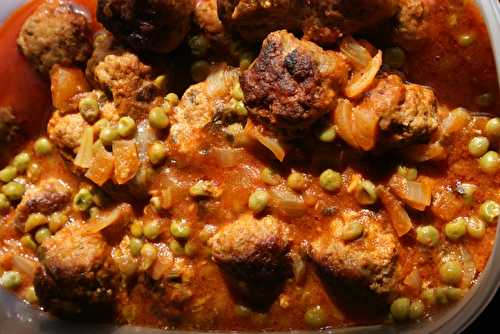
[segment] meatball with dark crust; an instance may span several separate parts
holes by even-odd
[[[333,219],[328,231],[312,242],[309,252],[311,259],[316,263],[323,273],[344,281],[367,288],[376,293],[383,294],[390,292],[394,287],[395,282],[394,273],[396,268],[397,254],[397,241],[392,231],[388,229],[388,223],[381,218],[368,211],[356,212],[351,211],[345,213],[343,219]],[[356,239],[348,241],[343,236],[343,229],[345,225],[354,222],[360,223],[363,227],[362,235]]]
[[[428,40],[429,36],[430,9],[428,4],[432,2],[428,0],[399,0],[399,9],[396,18],[395,35],[395,39],[397,43],[407,49],[413,50],[417,49]]]
[[[264,41],[260,54],[253,65],[241,75],[240,82],[245,98],[245,102],[252,117],[272,128],[276,129],[283,134],[292,135],[297,132],[309,128],[311,124],[335,108],[338,94],[347,81],[349,67],[343,55],[339,53],[325,50],[311,42],[299,40],[286,31],[279,31],[270,34]]]
[[[14,218],[14,223],[20,231],[25,232],[24,226],[29,215],[35,213],[40,213],[47,215],[63,209],[71,200],[71,188],[61,180],[51,179],[47,179],[42,181],[40,185],[29,189],[24,195],[20,203],[16,208]]]
[[[76,223],[65,227],[52,237],[45,240],[38,250],[38,255],[41,265],[37,271],[34,280],[34,286],[41,306],[50,312],[61,317],[83,320],[104,320],[113,316],[114,290],[119,284],[114,280],[116,271],[110,260],[110,247],[100,233],[91,233],[85,229],[84,225]]]
[[[214,261],[229,273],[242,280],[259,284],[263,281],[270,282],[278,281],[287,275],[290,261],[288,255],[291,245],[290,231],[286,225],[272,216],[267,216],[259,220],[255,219],[252,215],[244,215],[235,222],[225,226],[209,240]]]
[[[91,32],[90,23],[86,16],[80,12],[68,1],[49,0],[40,6],[27,20],[24,24],[17,41],[19,48],[25,56],[35,67],[40,72],[47,76],[53,65],[57,64],[65,66],[76,66],[85,64],[91,53]]]
[[[190,23],[195,4],[193,0],[98,0],[97,15],[98,21],[116,37],[138,51],[150,51],[162,53],[171,51],[178,47],[186,36],[190,28]]]

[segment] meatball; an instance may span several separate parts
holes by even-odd
[[[103,89],[111,93],[115,105],[121,114],[125,114],[137,119],[143,118],[144,114],[149,108],[151,103],[161,92],[159,88],[152,82],[152,68],[142,63],[137,56],[129,52],[125,52],[121,54],[111,54],[106,56],[94,69],[94,81]]]
[[[76,66],[84,64],[90,55],[91,51],[91,32],[90,23],[86,16],[79,11],[70,3],[66,1],[61,1],[49,0],[40,6],[27,20],[24,24],[17,41],[19,47],[22,52],[38,71],[47,76],[53,65],[58,64],[65,66]]]
[[[267,216],[259,220],[250,215],[244,215],[235,222],[225,226],[208,241],[212,251],[213,260],[228,272],[239,279],[259,285],[264,281],[269,282],[278,281],[288,275],[289,263],[288,253],[291,246],[290,232],[287,226],[272,216]]]
[[[397,258],[397,241],[392,231],[387,229],[388,222],[368,211],[355,212],[351,211],[345,213],[342,219],[334,219],[330,225],[329,230],[312,243],[309,252],[311,258],[324,274],[367,288],[378,294],[385,294],[392,290],[395,281],[394,274]],[[356,239],[348,241],[345,234],[346,224],[359,224],[363,225],[363,233]]]
[[[15,118],[13,111],[11,107],[0,107],[0,143],[10,143],[14,141],[17,136],[20,132],[20,127]]]
[[[194,0],[144,0],[140,1],[134,0],[99,0],[97,10],[97,18],[103,25],[119,39],[133,48],[138,51],[168,52],[173,50],[179,46],[189,31],[191,18],[194,8]]]
[[[80,145],[80,141],[86,128],[90,126],[79,113],[77,114],[62,115],[56,111],[50,120],[47,129],[50,140],[67,155],[72,157]]]
[[[88,319],[94,321],[112,317],[114,300],[114,289],[119,285],[114,280],[116,271],[109,260],[110,248],[101,235],[91,233],[85,229],[83,225],[76,223],[65,227],[52,237],[47,239],[40,247],[38,253],[41,265],[37,270],[34,280],[34,286],[41,306],[50,312],[62,317],[83,320]]]
[[[306,39],[322,44],[333,44],[341,34],[350,34],[394,16],[397,9],[397,0],[391,0],[306,0],[279,0],[261,1],[239,0],[218,0],[219,15],[223,23],[228,29],[236,32],[245,39],[252,41],[261,40],[271,32],[282,29],[290,31],[302,31]]]
[[[397,43],[408,49],[415,49],[421,46],[423,42],[428,41],[429,15],[429,6],[425,3],[431,1],[425,0],[400,0],[399,10],[396,17],[395,38]]]
[[[300,26],[301,8],[299,0],[278,0],[262,1],[240,0],[218,0],[218,8],[219,16],[224,25],[226,25],[229,30],[237,32],[241,37],[247,40],[254,41],[263,39],[270,33],[277,30],[285,29],[291,31],[297,30]]]
[[[279,31],[270,34],[264,41],[260,54],[251,68],[243,73],[240,79],[241,87],[244,93],[246,105],[249,109],[250,116],[288,136],[309,128],[311,124],[330,112],[335,107],[339,91],[347,82],[349,67],[343,55],[332,51],[326,51],[311,42],[299,40],[285,31]]]
[[[177,107],[174,108],[174,112],[172,116],[172,124],[167,142],[168,146],[175,155],[174,158],[182,160],[186,163],[198,154],[203,148],[207,141],[204,139],[207,132],[207,128],[217,115],[228,109],[232,96],[232,91],[237,84],[240,73],[238,69],[231,68],[225,65],[221,65],[212,69],[212,72],[206,80],[190,87],[184,94]]]
[[[24,195],[20,203],[15,210],[14,223],[18,229],[24,232],[25,230],[24,226],[29,215],[35,213],[41,213],[47,215],[55,212],[64,209],[71,199],[71,190],[69,186],[62,181],[54,179],[46,179],[41,182],[41,184],[28,190]]]

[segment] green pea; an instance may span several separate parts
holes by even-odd
[[[52,152],[52,145],[50,141],[47,138],[43,137],[41,138],[39,138],[34,144],[34,148],[35,152],[39,155],[46,155]]]
[[[397,171],[398,175],[405,177],[406,179],[410,181],[414,181],[417,179],[418,175],[418,170],[415,168],[405,167],[407,166],[399,165]]]
[[[49,229],[52,233],[56,233],[58,231],[66,224],[68,220],[68,216],[64,213],[56,212],[49,216],[48,221],[48,225]]]
[[[341,232],[341,236],[342,240],[347,241],[352,241],[357,239],[361,237],[363,233],[364,229],[364,227],[360,222],[356,221],[352,221],[347,223],[342,227]]]
[[[471,33],[467,33],[459,35],[458,40],[457,40],[460,46],[465,47],[467,47],[471,45],[475,42],[475,35]]]
[[[191,53],[196,57],[203,57],[207,54],[209,49],[210,49],[210,43],[208,39],[203,35],[199,34],[194,36],[189,39],[188,44],[191,50]]]
[[[189,195],[193,197],[218,197],[220,194],[220,189],[216,186],[210,181],[205,180],[201,180],[189,188]]]
[[[108,126],[103,128],[100,132],[99,137],[101,141],[104,146],[108,146],[112,145],[113,141],[117,139],[119,136],[118,130],[114,127],[112,126]]]
[[[17,168],[13,166],[8,166],[6,167],[0,171],[0,181],[7,183],[13,180],[17,175]]]
[[[194,62],[191,66],[190,72],[191,74],[192,79],[196,82],[201,82],[205,80],[209,74],[210,72],[210,65],[207,61],[201,60]]]
[[[416,231],[416,240],[421,244],[429,247],[433,247],[438,244],[439,238],[439,232],[434,226],[428,225],[426,226],[422,226],[417,228]]]
[[[173,93],[168,93],[165,97],[165,101],[171,106],[177,106],[179,103],[179,98],[177,94]]]
[[[256,189],[250,196],[248,202],[248,207],[253,211],[257,213],[263,211],[267,206],[270,198],[269,194],[266,190],[262,189]]]
[[[24,232],[28,232],[40,226],[49,224],[48,223],[48,218],[44,215],[40,213],[35,213],[29,215],[26,221],[24,229]]]
[[[160,197],[158,196],[152,196],[150,200],[150,204],[152,207],[156,212],[160,212],[162,210],[161,201]]]
[[[142,258],[141,270],[146,270],[153,264],[157,257],[158,253],[158,252],[157,248],[153,245],[149,243],[147,243],[142,246],[140,253]]]
[[[399,322],[407,320],[409,316],[410,310],[410,298],[400,297],[393,301],[390,307],[390,310],[391,314],[395,320]]]
[[[198,247],[196,243],[194,241],[190,240],[186,242],[186,243],[184,246],[184,252],[186,256],[191,257],[195,257],[198,252]]]
[[[371,205],[377,202],[378,196],[377,194],[375,185],[370,181],[366,180],[363,180],[359,182],[358,183],[355,189],[354,195],[357,201],[362,205]]]
[[[232,96],[235,100],[239,101],[243,101],[244,99],[244,94],[241,87],[239,81],[234,87],[232,91]]]
[[[316,306],[307,310],[304,315],[304,321],[306,325],[310,328],[318,329],[324,327],[327,323],[327,317],[323,308],[319,305]]]
[[[169,118],[164,108],[160,107],[155,107],[150,110],[148,117],[149,123],[153,128],[161,130],[166,128],[169,126],[170,122]]]
[[[270,168],[266,167],[261,170],[260,177],[262,181],[266,184],[271,185],[277,185],[281,182],[281,178],[279,174],[277,172]]]
[[[405,64],[406,58],[405,52],[399,47],[393,47],[386,49],[383,53],[383,62],[387,65],[391,67],[396,69],[400,68]]]
[[[490,144],[488,138],[482,136],[478,136],[473,138],[469,141],[468,148],[470,154],[475,157],[480,157],[484,155],[488,150]]]
[[[474,194],[477,190],[478,188],[476,185],[467,183],[462,183],[457,186],[457,190],[462,196],[465,204],[470,205],[472,205],[474,201]]]
[[[140,255],[142,247],[143,247],[144,243],[142,239],[136,238],[130,238],[129,245],[130,251],[132,255],[136,257]]]
[[[100,115],[100,110],[98,102],[93,98],[91,97],[88,97],[81,99],[79,103],[79,111],[81,115],[87,122],[92,123],[96,122],[99,119]]]
[[[141,238],[143,235],[143,222],[140,220],[134,220],[130,227],[131,234],[136,238]]]
[[[41,244],[48,238],[52,235],[48,228],[44,227],[41,228],[36,231],[35,235],[35,239],[38,244]]]
[[[243,101],[237,101],[233,106],[234,110],[238,116],[246,117],[248,115],[248,111]]]
[[[304,174],[296,172],[292,172],[289,176],[287,180],[288,187],[295,191],[300,192],[306,189],[307,185],[307,180]]]
[[[500,157],[498,153],[494,151],[489,151],[479,159],[479,165],[481,170],[485,173],[491,175],[495,174],[499,169],[500,167]]]
[[[30,249],[34,251],[37,249],[37,245],[35,241],[32,237],[31,235],[27,234],[22,237],[21,237],[20,241],[23,247]]]
[[[151,240],[155,239],[159,236],[161,228],[160,222],[156,220],[146,223],[143,228],[143,232],[145,237]]]
[[[135,134],[136,130],[136,124],[133,118],[129,117],[130,116],[120,117],[118,124],[118,132],[121,137],[128,138],[132,137]]]
[[[331,143],[335,141],[337,135],[335,126],[330,126],[320,131],[318,138],[321,142],[327,143]]]
[[[426,289],[422,292],[421,297],[425,304],[431,306],[435,304],[436,303],[436,299],[435,290],[431,288],[427,289]]]
[[[7,198],[11,201],[17,201],[21,200],[25,192],[25,186],[22,184],[15,181],[11,181],[2,187],[2,191]]]
[[[462,289],[453,287],[447,287],[446,290],[446,295],[449,300],[453,301],[457,301],[461,299],[464,295],[464,291]]]
[[[186,221],[182,220],[173,220],[170,226],[170,231],[173,237],[179,239],[186,239],[190,237],[191,233],[191,229],[189,225]]]
[[[409,318],[413,320],[415,320],[421,318],[422,318],[425,309],[424,304],[421,300],[415,300],[410,304],[409,313]]]
[[[465,235],[467,227],[467,219],[463,217],[459,217],[450,222],[445,225],[445,229],[444,231],[447,238],[451,240],[455,241],[459,239]]]
[[[467,231],[468,233],[472,238],[479,239],[483,238],[486,232],[486,227],[484,221],[481,220],[475,217],[471,217],[468,219],[467,226]]]
[[[175,256],[183,256],[184,254],[184,248],[177,240],[173,239],[169,242],[169,248]]]
[[[164,75],[159,75],[158,78],[157,76],[153,82],[153,83],[157,88],[161,90],[165,90],[166,89],[167,81],[167,77]]]
[[[28,303],[33,304],[37,303],[38,302],[38,298],[36,294],[36,292],[33,286],[29,286],[24,292],[23,297]]]
[[[22,152],[17,155],[13,158],[12,165],[17,169],[18,173],[23,172],[29,167],[29,163],[31,162],[31,158],[29,154],[25,152]]]
[[[5,289],[14,290],[21,286],[22,282],[22,278],[20,273],[16,271],[7,271],[5,272],[4,272],[0,279],[0,282],[1,286],[5,288]]]
[[[36,163],[31,163],[28,168],[27,172],[27,176],[30,181],[35,182],[40,178],[42,171],[41,166]]]
[[[462,279],[463,275],[462,265],[457,261],[450,261],[442,264],[439,269],[440,278],[443,283],[451,285],[456,285],[460,283]]]
[[[10,203],[6,195],[2,193],[0,193],[0,212],[5,211],[10,208]]]
[[[94,203],[93,202],[93,196],[89,189],[83,188],[75,195],[75,196],[73,200],[73,204],[76,210],[84,212],[89,210]]]
[[[339,190],[342,186],[343,179],[341,174],[337,172],[330,169],[326,169],[321,175],[320,174],[319,181],[321,188],[329,192],[334,192]]]
[[[437,304],[443,305],[448,303],[447,288],[448,287],[439,287],[434,290],[435,296],[435,300]]]
[[[479,210],[480,218],[484,221],[488,223],[493,223],[500,215],[500,205],[494,201],[490,200],[488,200],[481,205]]]
[[[478,96],[476,99],[476,104],[480,107],[485,108],[493,106],[493,105],[495,102],[495,98],[493,94],[488,92]]]
[[[153,165],[157,165],[164,161],[167,155],[167,150],[165,145],[161,142],[157,141],[151,145],[148,151],[148,155],[149,159]]]
[[[491,118],[486,124],[484,129],[484,133],[490,138],[494,139],[496,138],[500,138],[500,117],[494,117],[496,118]]]

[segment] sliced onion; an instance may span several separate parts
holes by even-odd
[[[265,135],[260,132],[250,119],[248,119],[245,129],[245,133],[250,137],[255,139],[271,151],[277,159],[281,162],[284,160],[286,153],[284,145],[277,139]]]
[[[422,286],[422,280],[419,272],[417,268],[414,268],[410,274],[405,278],[403,282],[413,293],[418,294],[419,294]]]
[[[353,118],[352,125],[353,135],[356,142],[363,150],[367,151],[371,150],[375,146],[376,140],[378,133],[378,124],[380,117],[373,109],[369,108],[365,109],[355,108],[352,111]]]
[[[91,233],[96,233],[104,230],[114,226],[122,227],[127,224],[130,220],[132,216],[133,212],[132,207],[128,204],[122,204],[109,211],[100,213],[94,218],[90,222],[86,227],[87,231]]]
[[[404,202],[411,207],[415,209],[420,211],[424,211],[431,203],[432,195],[432,189],[429,183],[420,182],[414,181],[410,181],[400,175],[396,174],[391,177],[389,184],[392,191]]]
[[[356,74],[353,77],[349,82],[345,90],[346,97],[352,98],[356,97],[366,92],[374,80],[377,74],[381,67],[382,63],[382,52],[379,50],[377,54],[371,59],[367,67],[362,73]]]
[[[12,265],[15,270],[29,277],[31,279],[30,280],[34,277],[37,266],[36,262],[20,255],[15,255],[13,256],[12,261]]]
[[[94,144],[93,151],[93,159],[90,167],[85,175],[85,176],[98,185],[101,186],[105,183],[112,177],[114,168],[114,158],[112,154],[105,149],[100,140]]]
[[[418,144],[413,146],[407,147],[403,153],[404,156],[409,160],[417,163],[429,161],[439,161],[444,159],[448,156],[443,146],[438,142],[429,144]]]
[[[351,36],[346,36],[342,41],[340,45],[340,51],[346,56],[348,60],[356,69],[360,70],[365,69],[368,65],[372,58],[370,53],[364,46],[359,43]]]
[[[334,113],[334,124],[336,125],[338,134],[346,143],[355,148],[359,148],[354,136],[353,131],[353,120],[352,105],[349,100],[343,99],[339,99],[337,107]]]
[[[84,131],[79,149],[76,157],[74,161],[75,165],[82,168],[88,168],[92,165],[93,153],[94,135],[92,127],[87,127]]]
[[[213,153],[218,166],[225,168],[229,168],[237,166],[243,159],[244,155],[244,149],[238,148],[214,148]]]
[[[138,157],[136,145],[133,140],[117,140],[113,142],[113,154],[115,161],[114,178],[117,184],[124,184],[133,179],[139,170],[140,166],[140,162]]]
[[[271,198],[271,205],[278,210],[284,214],[290,216],[295,217],[299,217],[305,214],[306,208],[305,202],[301,196],[293,192],[284,186],[277,186],[270,189]]]
[[[386,188],[382,186],[377,186],[377,192],[383,204],[389,215],[392,224],[398,236],[401,237],[408,233],[413,227],[411,220],[406,211],[401,204]]]
[[[443,137],[449,136],[454,133],[464,128],[470,120],[470,116],[466,109],[462,108],[457,108],[449,113],[447,117],[443,121],[441,125],[441,133]]]

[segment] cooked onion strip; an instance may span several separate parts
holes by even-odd
[[[389,182],[389,186],[394,193],[405,203],[416,210],[423,211],[430,205],[431,201],[432,194],[432,190],[430,184],[428,183],[414,181],[410,181],[400,175],[396,174],[391,177]]]
[[[377,54],[372,58],[367,67],[364,71],[358,74],[355,74],[348,84],[345,90],[346,97],[352,98],[356,97],[367,91],[370,86],[374,80],[377,74],[381,67],[382,63],[382,52],[379,50]]]
[[[336,125],[338,134],[346,143],[355,148],[359,148],[354,136],[353,129],[353,120],[352,105],[349,100],[343,99],[339,99],[337,107],[334,113],[334,124]]]
[[[373,149],[375,145],[378,132],[378,125],[380,117],[374,110],[370,108],[362,109],[356,107],[352,109],[352,127],[354,139],[359,147],[366,151]]]
[[[386,188],[382,186],[377,186],[377,192],[384,206],[388,213],[394,229],[399,237],[401,237],[408,233],[413,227],[411,220],[406,211],[402,205]]]
[[[342,41],[340,45],[340,51],[346,56],[348,60],[356,69],[360,70],[365,69],[368,65],[372,58],[370,53],[364,46],[359,43],[351,36],[346,36]]]
[[[429,161],[439,161],[445,159],[447,155],[446,151],[443,147],[439,142],[428,144],[419,144],[412,146],[406,148],[403,154],[407,159],[413,162],[417,163]]]
[[[87,168],[91,167],[93,155],[93,145],[94,135],[92,127],[87,127],[84,131],[79,149],[76,157],[74,161],[75,165],[82,168]]]
[[[85,176],[98,185],[101,186],[105,183],[112,177],[114,169],[114,158],[112,154],[106,150],[101,141],[97,141],[94,145],[93,150],[93,159],[90,167],[85,175]]]
[[[286,153],[284,145],[280,143],[278,139],[267,136],[261,133],[249,118],[248,120],[244,132],[250,137],[256,140],[271,151],[277,159],[281,162],[284,160]]]
[[[124,184],[133,179],[139,170],[140,166],[140,162],[138,157],[136,145],[133,140],[117,140],[113,142],[113,154],[115,161],[114,178],[117,184]]]

